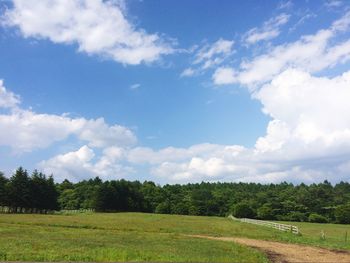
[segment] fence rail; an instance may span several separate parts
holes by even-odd
[[[77,209],[75,210],[60,210],[55,213],[59,213],[70,214],[83,213],[90,213],[88,212],[92,213],[96,211],[93,209]]]
[[[27,214],[73,214],[80,213],[95,212],[95,210],[93,209],[88,209],[68,210],[61,210],[57,211],[44,209],[26,208],[19,208],[21,207],[16,208],[4,206],[0,206],[0,215],[1,213],[5,214],[9,214],[13,213],[16,214],[20,213]]]
[[[253,224],[265,226],[276,229],[281,231],[290,232],[294,234],[299,234],[300,232],[298,227],[293,225],[282,224],[274,222],[246,218],[236,218],[231,215],[230,214],[229,218],[243,222]]]

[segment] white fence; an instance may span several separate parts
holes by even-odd
[[[267,221],[253,219],[245,218],[236,218],[231,215],[230,214],[229,218],[243,222],[248,223],[265,226],[280,230],[281,231],[290,232],[294,234],[300,234],[299,229],[297,226],[291,225],[283,224]]]
[[[3,213],[18,213],[37,214],[69,214],[95,212],[95,210],[93,209],[88,209],[70,210],[61,210],[57,211],[51,210],[42,210],[36,209],[14,208],[9,207],[5,206],[0,206],[0,214]]]
[[[84,213],[92,213],[96,211],[93,209],[79,209],[77,210],[62,210],[55,212],[58,214],[69,214]]]

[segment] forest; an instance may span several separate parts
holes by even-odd
[[[93,179],[85,180],[75,183],[65,180],[60,183],[55,183],[53,178],[35,170],[30,174],[20,166],[9,178],[0,172],[0,211],[14,213],[46,213],[61,210],[93,209],[98,212],[143,212],[169,214],[214,216],[225,216],[232,214],[237,217],[253,218],[267,220],[316,222],[321,223],[350,223],[350,184],[346,182],[340,182],[334,185],[326,181],[322,183],[306,185],[302,183],[297,185],[285,182],[277,184],[243,183],[235,183],[223,182],[209,183],[205,182],[199,183],[158,185],[150,181],[141,182],[137,181],[118,180],[104,181],[97,177]]]

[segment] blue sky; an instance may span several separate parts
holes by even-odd
[[[152,180],[161,183],[182,183],[203,181],[315,182],[327,179],[333,182],[349,180],[350,160],[350,115],[349,101],[350,15],[348,1],[204,1],[194,0],[189,1],[57,0],[2,0],[0,4],[1,15],[0,46],[0,169],[9,175],[19,165],[53,174],[58,181],[66,178],[75,181],[97,176],[107,179]]]

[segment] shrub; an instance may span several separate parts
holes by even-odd
[[[311,213],[309,216],[309,222],[316,223],[327,223],[329,222],[328,218],[325,217],[321,215],[315,213]]]
[[[289,221],[303,222],[308,221],[308,219],[306,215],[305,214],[305,213],[300,212],[296,211],[295,212],[291,212],[286,215],[285,218]]]
[[[233,215],[238,218],[254,218],[256,215],[255,211],[252,208],[248,203],[242,202],[233,206]]]

